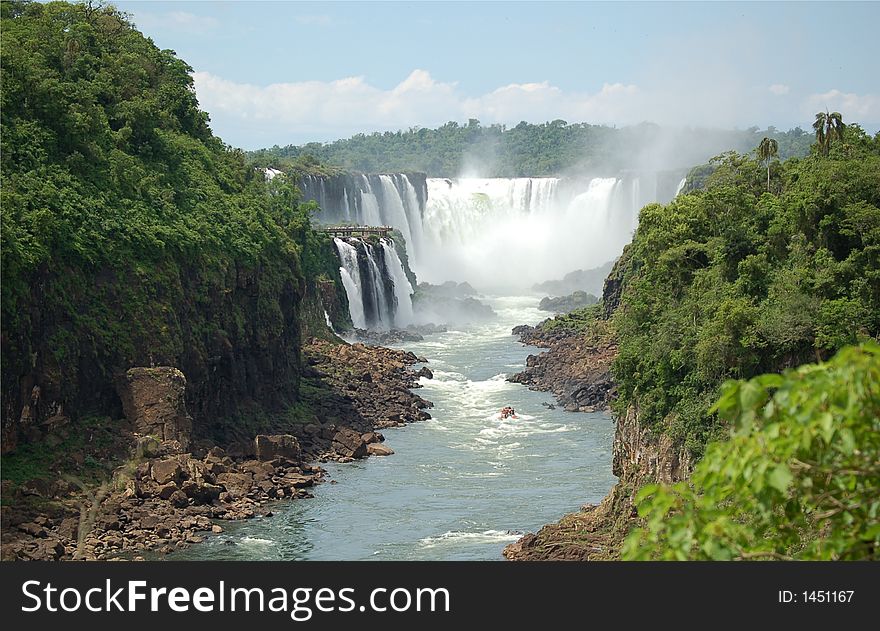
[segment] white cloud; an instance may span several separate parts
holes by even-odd
[[[792,123],[791,114],[800,112],[796,122],[809,123],[815,112],[826,108],[841,111],[847,121],[858,121],[869,126],[880,120],[880,100],[877,96],[845,93],[837,90],[800,98],[785,93],[780,85],[766,87],[721,83],[710,85],[686,85],[670,74],[654,85],[642,86],[620,82],[604,84],[597,92],[568,91],[547,81],[511,83],[480,94],[466,94],[456,82],[437,81],[426,69],[416,69],[395,86],[380,89],[362,76],[345,77],[334,81],[309,81],[273,84],[264,86],[235,82],[207,72],[193,73],[201,107],[210,113],[216,133],[231,143],[251,147],[347,137],[355,133],[437,126],[451,120],[460,122],[475,117],[485,124],[497,123],[514,125],[523,120],[536,123],[558,119],[599,124],[629,125],[647,121],[669,125],[712,126],[725,127]]]
[[[328,82],[314,81],[274,84],[263,86],[233,82],[206,72],[194,72],[196,89],[202,107],[210,113],[215,123],[230,124],[245,122],[261,127],[253,132],[275,132],[280,141],[292,134],[313,132],[343,135],[365,130],[402,129],[414,126],[434,126],[453,120],[476,118],[487,124],[494,123],[516,124],[521,120],[537,122],[562,118],[572,121],[611,122],[638,122],[640,92],[636,85],[606,84],[595,94],[570,94],[546,82],[510,84],[476,97],[463,95],[456,82],[438,82],[425,70],[417,69],[391,89],[381,89],[370,84],[361,75]],[[218,134],[225,131],[218,126]]]
[[[805,101],[802,108],[805,116],[812,117],[816,112],[824,110],[835,111],[842,113],[845,122],[858,121],[880,121],[880,97],[870,94],[861,95],[854,93],[845,93],[835,88],[825,93],[810,95]]]
[[[145,31],[168,29],[195,34],[204,34],[218,27],[221,23],[216,18],[209,16],[200,16],[182,11],[173,11],[159,14],[146,12],[138,12],[135,18],[138,28]]]
[[[769,92],[777,96],[782,96],[788,94],[790,90],[789,86],[784,84],[773,84],[768,87]]]

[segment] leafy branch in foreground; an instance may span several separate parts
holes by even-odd
[[[842,350],[827,363],[811,364],[781,374],[766,374],[747,381],[728,381],[713,409],[736,428],[730,441],[711,444],[689,480],[671,486],[647,485],[635,496],[640,516],[646,525],[630,534],[623,551],[624,558],[635,560],[659,559],[782,559],[851,560],[880,558],[880,345],[870,342]]]

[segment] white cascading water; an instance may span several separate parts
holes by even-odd
[[[550,278],[559,278],[575,269],[589,269],[616,258],[631,238],[641,204],[639,179],[634,177],[631,184],[618,178],[594,178],[565,182],[557,178],[465,178],[456,180],[428,178],[428,199],[423,220],[425,235],[423,251],[419,253],[416,272],[420,279],[436,283],[448,280],[468,281],[481,288],[502,290],[527,287]]]
[[[364,191],[361,193],[362,209],[362,215],[359,222],[362,225],[370,225],[374,226],[383,225],[380,209],[376,196],[370,191]]]
[[[366,328],[366,324],[357,251],[353,246],[338,238],[333,238],[341,263],[340,272],[341,278],[349,304],[349,311],[353,326],[359,328]]]
[[[391,241],[383,238],[380,242],[383,251],[387,269],[391,275],[394,288],[396,310],[394,314],[394,325],[399,328],[413,323],[413,313],[412,300],[413,288],[406,275],[401,261]]]
[[[369,286],[371,286],[373,299],[375,306],[375,318],[373,322],[367,322],[371,327],[381,330],[388,330],[393,323],[393,310],[389,308],[389,303],[385,288],[385,276],[374,255],[374,248],[368,244],[364,243],[364,250],[367,260],[370,278]],[[363,289],[369,291],[368,286]]]
[[[329,177],[305,176],[298,182],[305,199],[316,201],[322,210],[314,217],[317,222],[325,224],[343,223],[374,226],[387,225],[400,230],[411,258],[415,264],[423,239],[422,217],[425,193],[423,187],[421,197],[412,176],[403,173],[371,175],[358,173]]]
[[[323,223],[349,222],[365,225],[389,225],[401,231],[413,269],[424,282],[468,281],[486,291],[528,288],[535,283],[562,276],[571,271],[599,266],[617,257],[636,229],[640,207],[660,199],[657,174],[632,173],[616,178],[422,178],[402,173],[377,175],[355,174],[325,178],[307,176],[300,182],[306,199],[315,199],[323,209],[316,218]],[[364,313],[369,325],[371,313]],[[380,293],[377,284],[371,293]]]
[[[388,224],[397,228],[401,231],[405,241],[408,245],[414,243],[410,226],[401,193],[390,175],[380,175],[379,177],[383,191],[384,215],[388,219]]]
[[[424,237],[423,216],[424,210],[418,199],[418,195],[415,188],[407,176],[401,174],[399,177],[403,186],[403,194],[404,208],[407,209],[406,215],[408,219],[407,225],[409,229],[410,238],[405,245],[413,260],[416,260],[417,254],[424,242]]]
[[[359,239],[344,240],[336,237],[334,241],[340,260],[340,274],[349,304],[349,310],[353,325],[357,328],[375,330],[388,330],[393,327],[404,327],[413,321],[412,288],[393,243],[390,239],[381,239],[378,247]],[[387,280],[391,284],[393,295],[387,293]]]
[[[681,179],[677,187],[675,192],[674,197],[677,197],[681,192],[683,190],[687,180],[687,178],[686,177]]]

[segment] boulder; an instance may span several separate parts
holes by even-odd
[[[205,482],[199,483],[188,479],[181,487],[181,490],[187,497],[191,499],[197,504],[209,504],[218,499],[224,487]]]
[[[346,427],[338,428],[336,433],[333,437],[333,448],[336,453],[345,457],[360,458],[367,456],[367,446],[360,433],[351,429]]]
[[[314,477],[312,476],[289,472],[282,478],[282,481],[288,485],[298,488],[309,487],[314,485]]]
[[[240,473],[230,472],[217,475],[217,482],[224,487],[229,496],[234,499],[246,496],[253,486],[253,476],[249,473]]]
[[[299,442],[295,436],[287,434],[281,434],[277,435],[257,435],[255,439],[255,450],[257,459],[263,461],[270,461],[278,459],[282,459],[294,463],[300,462],[301,458],[301,450]]]
[[[166,500],[170,498],[172,494],[176,492],[178,488],[176,483],[172,481],[165,484],[161,486],[157,489],[155,494],[160,498]]]
[[[379,435],[375,432],[368,432],[361,435],[362,440],[369,445],[369,444],[374,443],[380,442]]]
[[[18,529],[23,532],[28,534],[34,537],[40,538],[44,538],[48,536],[46,529],[39,525],[33,522],[26,522],[18,525]]]
[[[129,369],[117,382],[117,388],[126,417],[132,422],[138,434],[153,436],[162,441],[179,441],[182,450],[188,446],[192,431],[192,420],[186,409],[185,400],[186,378],[179,369],[168,366],[151,368],[141,367]]]
[[[386,456],[393,455],[394,451],[390,448],[380,443],[372,443],[367,445],[367,451],[369,455],[380,456]]]
[[[276,470],[271,462],[251,461],[247,461],[241,464],[241,470],[253,474],[255,482],[259,482],[267,479],[276,474]]]
[[[170,496],[169,501],[177,508],[183,508],[189,505],[189,499],[185,493],[181,490],[177,490]]]
[[[184,480],[184,472],[178,459],[173,457],[161,460],[157,460],[152,463],[151,470],[152,477],[158,484],[163,485],[173,481],[178,484]]]
[[[138,457],[149,458],[153,458],[160,455],[161,441],[154,436],[148,435],[138,437],[136,443],[136,454]]]

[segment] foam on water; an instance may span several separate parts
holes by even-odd
[[[509,531],[503,531],[490,529],[480,532],[469,532],[449,531],[439,535],[423,538],[419,542],[423,547],[428,548],[444,545],[448,545],[457,546],[463,543],[501,543],[513,541],[519,538],[523,534]]]
[[[275,542],[272,540],[258,537],[246,536],[240,540],[240,544],[245,545],[268,546],[273,545]]]

